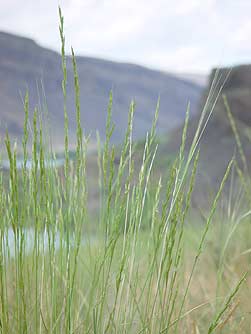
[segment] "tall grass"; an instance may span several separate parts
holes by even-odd
[[[65,164],[63,170],[54,168],[46,162],[54,156],[45,148],[42,123],[36,109],[33,118],[33,133],[28,132],[29,112],[29,97],[27,92],[25,99],[25,114],[23,144],[23,170],[18,172],[16,147],[12,145],[7,132],[5,142],[10,165],[7,186],[5,181],[6,175],[1,172],[0,185],[0,333],[210,333],[226,328],[235,309],[231,305],[246,277],[245,272],[241,274],[224,293],[224,298],[218,295],[212,300],[205,299],[198,304],[192,304],[194,287],[193,278],[198,276],[197,269],[208,239],[212,234],[212,223],[224,186],[233,166],[231,161],[204,223],[192,233],[198,238],[188,256],[186,244],[190,237],[189,214],[199,158],[199,142],[212,111],[208,106],[219,96],[216,77],[188,154],[185,149],[189,115],[187,110],[180,150],[172,166],[167,180],[155,179],[153,174],[157,149],[156,132],[159,105],[158,101],[152,127],[146,137],[140,163],[134,159],[135,146],[132,139],[135,102],[131,102],[124,142],[119,149],[111,145],[111,139],[114,127],[112,120],[112,109],[113,97],[111,92],[108,106],[105,144],[100,145],[97,164],[99,168],[99,219],[94,218],[89,209],[88,175],[87,171],[88,157],[87,153],[88,139],[83,132],[80,120],[80,92],[76,59],[72,48],[72,64],[74,72],[76,118],[77,128],[76,157],[74,161],[69,159],[68,136],[68,118],[66,106],[67,94],[67,73],[65,55],[64,21],[60,10],[60,34],[62,45],[62,87],[64,102],[65,136]],[[32,141],[32,169],[27,168],[28,141]],[[205,275],[211,276],[218,273],[210,269],[204,266]],[[225,263],[222,256],[220,265],[221,271]],[[115,160],[119,150],[119,165]]]

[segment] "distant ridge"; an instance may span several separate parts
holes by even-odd
[[[192,114],[196,113],[203,86],[183,78],[179,78],[173,75],[132,64],[120,63],[87,57],[77,57],[81,94],[81,114],[83,126],[86,132],[96,136],[96,130],[100,132],[101,138],[104,138],[106,113],[109,93],[112,88],[114,97],[113,117],[116,125],[113,141],[117,142],[121,141],[125,129],[130,101],[135,98],[136,106],[134,132],[135,138],[142,138],[150,128],[158,97],[160,95],[161,103],[158,127],[158,132],[165,132],[176,127],[183,122],[187,104],[190,100]],[[61,70],[61,58],[58,53],[42,47],[30,39],[17,36],[0,31],[0,135],[3,136],[7,127],[11,135],[20,140],[22,133],[23,115],[22,98],[27,88],[29,91],[31,112],[37,104],[41,109],[45,109],[45,97],[48,108],[48,115],[54,145],[60,149],[63,142],[63,100],[61,88],[62,75]],[[67,105],[69,114],[70,141],[73,146],[74,141],[75,120],[74,99],[73,74],[70,57],[67,57],[68,77],[67,87],[68,91]]]

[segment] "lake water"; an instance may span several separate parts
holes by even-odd
[[[10,228],[2,233],[2,242],[3,248],[11,259],[15,256],[15,236],[12,228]],[[35,232],[33,228],[25,228],[23,231],[24,244],[25,248],[25,254],[29,254],[33,251],[35,244]],[[39,248],[45,252],[47,252],[49,248],[49,238],[52,243],[52,232],[49,237],[48,232],[46,229],[43,231],[39,232],[38,236],[39,240]],[[58,250],[60,246],[66,247],[66,236],[60,236],[60,232],[54,232],[54,246],[55,250]],[[92,243],[96,240],[94,236],[90,237],[83,237],[81,241],[81,245],[88,245],[88,243]],[[74,247],[76,239],[72,236],[70,236],[70,243],[71,247]],[[21,235],[19,239],[21,241]]]
[[[65,159],[61,158],[57,158],[59,159],[55,159],[45,160],[45,167],[48,168],[53,167],[57,168],[63,166],[65,161]],[[8,170],[10,169],[10,165],[9,160],[2,160],[0,163],[0,167],[3,169]],[[24,165],[24,161],[21,159],[17,159],[17,169],[21,170],[22,169]],[[26,165],[27,169],[30,170],[32,169],[33,163],[31,159],[28,159]]]

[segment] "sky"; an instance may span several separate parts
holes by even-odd
[[[58,30],[58,4],[62,7],[65,23],[66,44],[68,52],[72,45],[76,54],[139,64],[166,71],[196,73],[208,73],[212,67],[223,66],[230,66],[240,63],[251,63],[251,0],[245,0],[88,0],[0,0],[0,30],[32,38],[41,45],[59,51],[60,47],[60,42]]]

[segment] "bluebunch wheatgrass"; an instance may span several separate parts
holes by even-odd
[[[76,152],[72,162],[69,153],[69,138],[67,104],[67,71],[65,50],[64,19],[59,8],[62,64],[62,86],[64,106],[62,115],[65,124],[64,151],[65,162],[63,168],[57,168],[47,162],[48,156],[53,160],[53,153],[47,155],[42,120],[36,108],[32,118],[33,129],[29,134],[28,125],[32,113],[29,109],[29,96],[27,92],[24,102],[23,166],[20,172],[17,167],[17,152],[7,132],[5,143],[11,170],[0,174],[0,211],[1,217],[0,238],[0,333],[68,333],[190,333],[196,328],[202,332],[214,333],[219,327],[227,329],[223,314],[228,314],[227,321],[231,322],[229,308],[247,277],[241,273],[235,281],[235,288],[224,292],[225,299],[213,311],[209,308],[211,304],[203,294],[204,301],[197,305],[192,298],[193,279],[197,278],[196,268],[201,265],[199,260],[207,255],[203,251],[207,245],[207,239],[214,230],[212,222],[217,213],[216,208],[231,169],[235,164],[230,162],[207,217],[206,223],[196,229],[200,241],[193,246],[192,258],[188,258],[186,251],[186,238],[191,227],[190,217],[192,196],[200,157],[200,140],[221,90],[216,76],[190,148],[186,141],[189,124],[189,105],[187,110],[179,153],[170,168],[168,178],[155,174],[155,162],[158,151],[156,129],[160,103],[158,99],[152,127],[146,137],[142,151],[133,143],[133,121],[136,105],[133,100],[129,107],[127,127],[123,143],[119,146],[111,145],[114,126],[112,119],[113,93],[109,96],[106,127],[106,139],[103,145],[98,144],[96,185],[90,184],[88,170],[89,157],[87,153],[88,140],[81,124],[80,90],[76,59],[73,48],[71,54],[74,77],[76,120]],[[96,186],[99,199],[98,215],[92,215],[89,209],[89,186]],[[193,315],[203,307],[208,307],[208,313],[200,317]],[[205,275],[218,276],[212,265],[211,271],[204,265]],[[8,234],[14,235],[14,245],[8,244]],[[220,262],[222,270],[227,259],[224,255]],[[229,242],[221,251],[227,254]],[[238,173],[244,180],[245,176],[239,167]],[[31,169],[27,168],[29,157],[32,161]],[[186,319],[196,322],[194,327]],[[212,304],[217,304],[217,295]],[[237,326],[237,320],[230,325]],[[231,232],[226,240],[233,237]],[[14,256],[10,251],[14,247]]]

